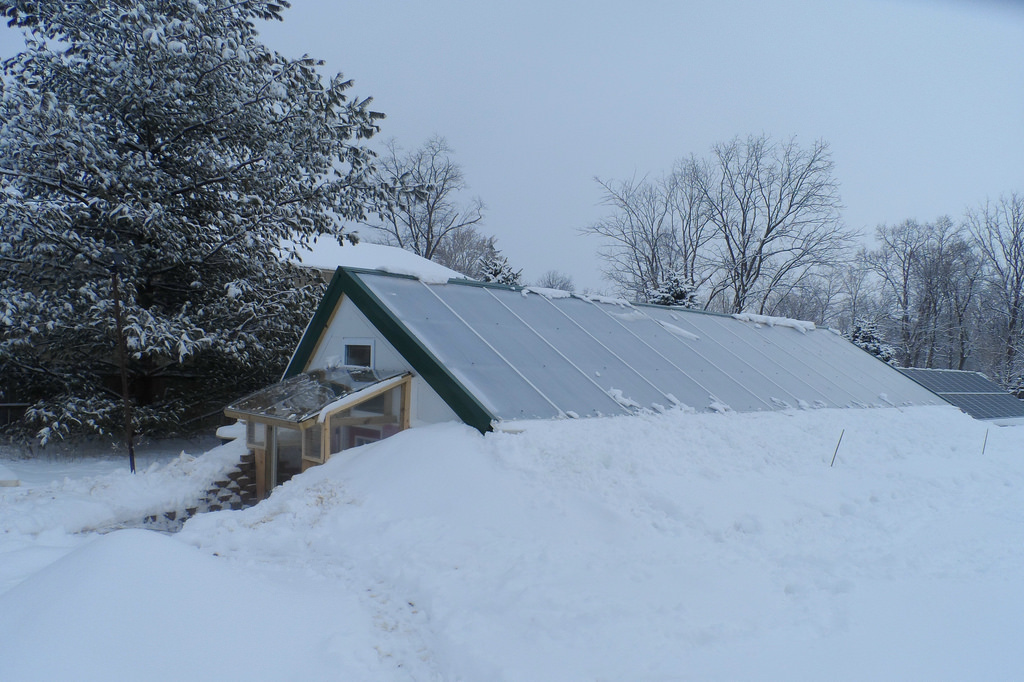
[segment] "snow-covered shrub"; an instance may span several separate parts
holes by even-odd
[[[659,305],[689,308],[700,308],[697,298],[697,287],[690,278],[677,271],[671,271],[658,286],[651,286],[646,289],[644,296],[646,302]]]
[[[485,282],[495,283],[515,286],[521,284],[521,270],[514,270],[508,262],[506,257],[502,255],[496,249],[492,253],[482,259],[480,265],[480,278]]]
[[[885,362],[896,365],[896,349],[882,339],[875,323],[867,320],[857,320],[851,329],[848,337],[851,342]]]

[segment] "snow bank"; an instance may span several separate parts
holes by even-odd
[[[1024,500],[1022,467],[1013,453],[1022,433],[993,431],[985,459],[979,457],[986,428],[952,409],[927,408],[912,410],[831,410],[770,415],[668,415],[599,420],[527,423],[522,433],[481,435],[454,424],[410,432],[353,453],[293,481],[256,509],[199,517],[188,524],[181,540],[249,562],[331,575],[353,592],[374,591],[363,607],[410,639],[379,628],[376,637],[415,679],[663,679],[812,678],[828,663],[829,676],[850,679],[926,671],[933,680],[978,673],[974,656],[995,647],[990,637],[1014,651],[1007,631],[989,632],[988,618],[1004,626],[1013,609],[1002,600],[1024,550],[1008,551],[1001,538],[1022,533],[1013,510]],[[936,620],[931,615],[955,612],[959,603],[972,603],[974,636],[962,621]],[[834,467],[828,466],[841,430],[847,430]],[[958,646],[934,653],[930,643],[943,638]],[[918,617],[921,596],[931,595],[928,616]]]
[[[401,248],[363,242],[356,244],[341,244],[324,236],[309,249],[286,243],[284,250],[296,249],[299,264],[308,267],[331,270],[341,267],[351,267],[380,270],[385,272],[415,276],[426,283],[439,284],[446,283],[450,278],[470,279],[464,275]]]
[[[1019,589],[1019,567],[1024,561],[1024,428],[991,429],[949,407],[701,415],[673,409],[663,415],[517,423],[520,432],[486,434],[455,423],[415,429],[348,452],[291,480],[256,508],[194,517],[174,539],[123,532],[92,542],[0,596],[0,658],[10,679],[195,679],[219,673],[255,680],[293,679],[456,680],[1012,679],[1023,669],[1024,596]],[[241,669],[218,667],[218,652],[257,651],[266,670],[243,658]],[[176,634],[154,649],[154,627],[162,622]],[[70,659],[82,662],[71,676],[59,661]]]
[[[0,487],[15,487],[20,485],[20,481],[16,475],[8,468],[1,464],[0,465]]]
[[[0,599],[0,662],[4,682],[51,680],[317,680],[338,679],[324,673],[328,665],[340,658],[357,679],[371,679],[378,659],[364,638],[373,630],[350,596],[323,590],[322,594],[291,588],[286,584],[237,570],[234,566],[153,531],[121,530],[95,539],[35,575]],[[314,637],[329,626],[337,641],[318,640],[323,650],[292,650],[287,645],[303,632]],[[360,662],[359,652],[369,660]],[[50,595],[40,602],[39,594]]]
[[[523,288],[521,292],[524,297],[531,293],[539,295],[549,299],[561,299],[574,297],[575,295],[571,292],[563,290],[550,288],[528,286]]]
[[[30,534],[49,532],[73,533],[110,528],[141,521],[147,515],[182,509],[193,504],[210,485],[238,463],[240,456],[246,451],[244,442],[234,441],[196,457],[183,452],[170,462],[154,462],[136,474],[129,473],[127,459],[113,472],[73,479],[68,478],[45,485],[8,489],[0,495],[0,532]]]

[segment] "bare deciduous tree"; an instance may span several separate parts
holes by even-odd
[[[818,272],[803,278],[773,295],[767,310],[768,314],[810,321],[821,326],[828,326],[840,313],[838,303],[844,296],[843,285],[843,273],[838,266],[822,269]]]
[[[989,297],[986,313],[993,316],[998,327],[995,331],[1002,339],[999,362],[993,367],[997,379],[1007,384],[1015,380],[1022,370],[1020,357],[1024,324],[1024,195],[1014,193],[995,202],[987,202],[979,208],[968,212],[966,223],[989,272],[987,280]]]
[[[777,305],[788,291],[809,290],[823,269],[839,263],[855,235],[840,223],[837,185],[827,144],[818,141],[809,149],[800,148],[794,140],[776,144],[767,135],[715,145],[709,158],[692,157],[677,163],[671,175],[656,181],[599,182],[612,215],[582,230],[607,239],[601,255],[607,263],[606,276],[615,283],[621,293],[638,297],[662,285],[670,272],[679,275],[703,292],[706,306],[739,313],[750,307],[763,314]]]
[[[910,219],[894,226],[880,225],[876,233],[881,247],[862,255],[863,261],[878,278],[883,307],[888,307],[889,325],[896,339],[898,361],[902,366],[964,368],[972,351],[975,321],[971,319],[977,304],[978,285],[982,272],[982,263],[964,232],[947,217],[942,217],[932,223],[920,224]]]
[[[556,270],[549,270],[542,274],[536,282],[536,286],[542,288],[555,289],[570,292],[575,292],[575,286],[571,276]]]
[[[650,182],[646,180],[608,181],[594,178],[603,190],[602,203],[611,209],[611,215],[583,229],[584,233],[599,235],[607,240],[599,254],[606,263],[605,276],[614,283],[621,293],[638,299],[647,288],[659,282],[672,257],[672,220],[673,210],[664,190],[665,181]]]
[[[978,310],[981,284],[984,273],[984,261],[965,238],[959,238],[950,249],[949,262],[959,266],[953,268],[945,283],[945,294],[949,303],[955,342],[951,356],[955,357],[955,363],[951,361],[949,367],[964,370],[974,350],[980,330]]]
[[[714,237],[713,226],[710,221],[707,209],[698,186],[693,175],[694,170],[691,164],[680,161],[675,164],[669,189],[669,200],[674,209],[675,217],[672,268],[672,272],[680,279],[698,287],[707,282],[713,274],[712,265],[707,258],[706,247]]]
[[[394,140],[388,142],[378,164],[381,177],[386,184],[394,189],[394,198],[379,214],[379,222],[367,224],[379,231],[386,242],[413,252],[433,261],[439,250],[451,249],[451,243],[461,238],[473,237],[475,232],[464,234],[482,221],[484,206],[479,197],[461,204],[458,197],[467,187],[461,166],[452,159],[453,151],[443,137],[433,137],[418,149],[406,153]]]
[[[481,275],[481,263],[489,256],[496,251],[495,238],[491,236],[485,236],[472,226],[468,226],[451,232],[444,238],[435,250],[433,256],[434,261],[471,278],[479,279]]]
[[[845,333],[852,331],[853,326],[860,320],[875,321],[877,310],[873,297],[873,291],[869,275],[870,271],[864,263],[864,256],[865,250],[862,249],[852,264],[847,265],[840,270],[839,281],[840,298],[838,304],[839,309],[836,321],[840,330]]]
[[[863,254],[866,264],[880,279],[884,297],[891,301],[898,320],[898,335],[899,361],[907,367],[911,356],[915,333],[912,321],[913,276],[917,261],[924,248],[925,238],[923,231],[915,220],[907,220],[895,226],[881,225],[876,229],[876,237],[880,243],[880,248]]]
[[[795,286],[818,268],[835,264],[849,246],[854,234],[842,226],[837,183],[833,176],[833,164],[827,143],[818,140],[808,149],[801,148],[794,140],[779,144],[764,135],[715,145],[709,159],[690,158],[688,176],[694,184],[716,237],[712,249],[719,269],[709,299],[727,296],[726,309],[736,313],[755,305],[762,314],[779,288]]]
[[[691,185],[686,184],[687,170],[681,168],[669,176],[653,181],[632,179],[628,181],[608,181],[595,178],[603,191],[602,203],[612,209],[609,216],[583,229],[582,233],[598,235],[607,241],[600,254],[607,264],[604,275],[614,283],[621,294],[640,299],[648,291],[661,285],[670,273],[679,273],[696,284],[703,283],[707,278],[701,268],[701,252],[709,236],[700,212],[700,205]]]

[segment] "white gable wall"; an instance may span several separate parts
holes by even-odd
[[[373,357],[374,369],[387,371],[392,370],[413,371],[410,426],[418,426],[447,421],[459,421],[458,417],[427,383],[416,373],[408,362],[381,334],[347,296],[342,296],[334,315],[327,328],[306,370],[319,369],[342,364],[344,360],[344,348],[346,341],[370,339],[373,343]]]

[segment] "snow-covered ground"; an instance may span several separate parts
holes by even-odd
[[[158,505],[175,503],[237,451],[228,445],[205,457],[168,459],[132,477],[123,469],[48,482],[19,472],[25,462],[3,462],[31,484],[26,488],[0,488],[0,680],[225,679],[286,680],[1016,680],[1024,674],[1024,427],[990,428],[950,408],[928,408],[665,415],[529,423],[485,436],[455,423],[418,429],[352,451],[294,479],[253,509],[200,515],[175,536],[137,529],[106,531]]]

